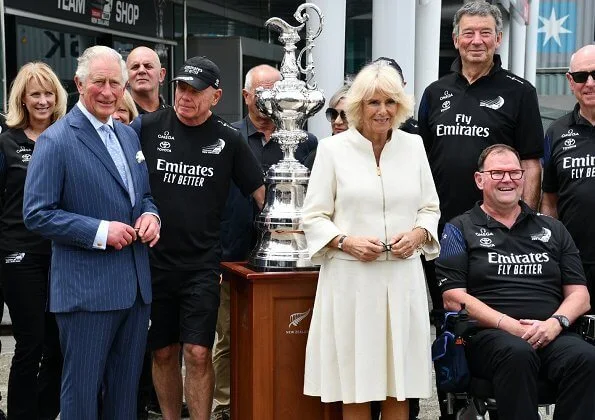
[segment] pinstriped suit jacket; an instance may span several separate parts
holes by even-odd
[[[139,289],[145,303],[151,303],[151,284],[147,245],[136,242],[120,251],[109,247],[105,250],[92,249],[93,243],[101,220],[118,221],[132,225],[143,212],[158,212],[149,191],[147,164],[137,162],[136,153],[141,150],[137,134],[129,127],[114,120],[114,127],[131,172],[136,196],[135,207],[131,205],[129,194],[107,149],[95,129],[76,105],[66,116],[49,127],[38,139],[28,168],[24,197],[24,219],[26,227],[52,240],[52,258],[49,288],[49,307],[51,312],[100,311],[124,309],[133,306]]]

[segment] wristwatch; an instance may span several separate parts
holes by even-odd
[[[347,235],[341,235],[341,237],[339,239],[337,246],[340,251],[341,249],[342,251],[344,242],[347,237]]]
[[[570,322],[568,318],[566,316],[562,315],[555,315],[557,314],[553,315],[550,317],[556,319],[559,323],[563,330],[567,330],[570,326]]]

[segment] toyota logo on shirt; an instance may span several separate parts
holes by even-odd
[[[171,153],[171,143],[167,141],[161,141],[159,144],[159,146],[157,148],[158,151],[164,152]]]
[[[495,246],[490,238],[484,237],[485,238],[481,238],[479,242],[481,246],[486,247],[493,247]]]

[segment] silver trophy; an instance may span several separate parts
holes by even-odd
[[[279,40],[284,44],[285,51],[281,66],[282,79],[274,84],[273,88],[265,90],[259,87],[256,92],[256,106],[275,123],[276,129],[271,138],[279,143],[284,156],[280,162],[270,167],[265,176],[265,182],[267,189],[264,208],[256,218],[255,225],[259,232],[259,239],[249,258],[249,266],[260,271],[287,271],[313,269],[307,249],[305,236],[301,229],[302,209],[308,182],[309,170],[295,159],[294,154],[300,142],[306,141],[308,135],[302,128],[307,119],[323,108],[325,100],[322,92],[316,89],[316,84],[312,82],[314,75],[314,68],[312,54],[313,40],[320,35],[323,25],[323,17],[319,7],[310,3],[303,3],[296,10],[294,17],[301,25],[293,27],[283,20],[275,17],[269,19],[265,24],[268,28],[280,32]],[[318,15],[319,23],[317,32],[307,29],[304,47],[296,57],[296,44],[301,39],[299,33],[310,18],[305,9],[310,9]],[[299,80],[300,75],[304,75],[306,81]],[[305,60],[305,68],[301,63]]]

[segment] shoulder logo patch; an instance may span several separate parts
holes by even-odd
[[[503,97],[499,96],[493,99],[480,100],[480,106],[489,108],[495,110],[499,109],[500,108],[504,105],[505,101]]]
[[[216,143],[212,145],[206,146],[202,148],[202,153],[205,154],[220,154],[221,152],[224,148],[226,143],[223,139],[218,139]]]
[[[546,243],[548,242],[551,237],[551,230],[550,230],[546,228],[542,228],[542,231],[538,233],[534,234],[531,235],[531,240],[536,241],[540,241]]]
[[[506,74],[506,77],[523,85],[524,85],[524,82],[519,78],[509,74]]]

